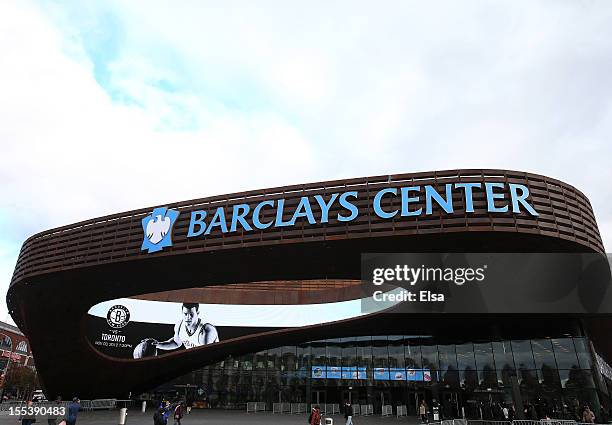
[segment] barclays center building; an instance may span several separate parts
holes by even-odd
[[[552,178],[524,172],[484,169],[467,169],[380,176],[279,187],[192,200],[101,217],[36,234],[24,242],[7,297],[10,315],[29,338],[46,397],[123,398],[143,395],[181,397],[202,408],[244,409],[251,402],[271,411],[275,403],[335,405],[350,401],[380,414],[386,407],[415,415],[422,399],[442,417],[496,418],[501,405],[514,406],[517,418],[527,416],[576,418],[585,404],[604,416],[612,406],[612,340],[612,300],[609,263],[589,200],[575,187]]]

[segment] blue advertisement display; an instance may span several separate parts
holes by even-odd
[[[366,367],[343,367],[342,370],[342,379],[365,380],[367,379]]]
[[[328,366],[327,369],[327,378],[330,379],[341,379],[341,368],[336,366]]]
[[[374,368],[374,372],[373,374],[374,380],[389,380],[389,369],[385,368]]]
[[[311,373],[311,378],[316,379],[322,379],[326,378],[325,367],[326,366],[312,366]]]
[[[420,381],[429,382],[432,380],[431,371],[427,369],[382,368],[373,368],[373,380],[400,381]],[[342,379],[367,380],[367,369],[364,367],[349,367],[327,366],[311,366],[311,378],[316,379]]]
[[[391,368],[390,371],[390,380],[395,381],[404,381],[407,379],[406,376],[406,370],[402,368]]]
[[[431,381],[431,374],[430,370],[426,369],[407,369],[406,372],[406,379],[409,381],[424,381],[428,382]]]

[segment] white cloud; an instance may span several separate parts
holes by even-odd
[[[300,5],[277,2],[231,4],[183,2],[180,7],[161,2],[92,2],[85,7],[56,3],[41,6],[20,2],[0,2],[0,145],[0,212],[12,225],[6,241],[13,246],[35,231],[113,212],[220,193],[334,178],[451,168],[482,167],[518,169],[549,175],[575,185],[591,198],[607,245],[612,247],[612,206],[609,195],[612,119],[611,5],[605,2],[548,4],[537,2],[448,2],[434,4],[397,2],[373,9],[370,3],[342,2]],[[6,288],[15,259],[3,256],[0,281]]]

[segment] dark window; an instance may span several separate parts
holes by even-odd
[[[574,345],[572,338],[561,338],[559,339],[551,339],[552,343],[556,360],[557,366],[560,369],[570,369],[579,367],[576,353]]]
[[[240,366],[241,370],[248,371],[253,370],[253,362],[254,354],[248,354],[240,357]]]
[[[441,371],[453,370],[457,370],[457,358],[455,350],[455,345],[438,345],[439,365]]]
[[[490,368],[489,366],[485,366],[484,370],[478,370],[478,383],[481,388],[493,388],[497,386],[500,379],[501,381],[501,376],[499,377],[494,369]]]
[[[9,336],[2,334],[0,334],[0,347],[2,348],[6,348],[11,349],[12,345],[12,340]]]
[[[389,367],[388,350],[388,342],[386,337],[374,336],[376,337],[372,337],[372,349],[373,361],[374,363],[373,367],[378,368],[384,368]]]
[[[537,372],[536,370],[521,369],[518,376],[519,378],[519,383],[522,388],[531,389],[537,389],[539,384]]]
[[[421,346],[412,346],[407,344],[404,348],[405,352],[406,367],[409,368],[418,369],[422,367],[421,356]]]
[[[356,347],[354,343],[354,339],[350,338],[344,338],[342,344],[342,366],[349,367],[357,366],[357,352]]]
[[[310,370],[310,345],[301,345],[297,347],[297,353],[298,369],[306,370]]]
[[[537,371],[539,383],[541,384],[544,391],[549,392],[556,391],[561,385],[558,371],[557,370],[546,365],[544,365]]]
[[[539,371],[545,366],[551,368],[556,368],[555,358],[554,355],[551,340],[547,339],[541,339],[539,340],[532,340],[532,346],[536,367]]]
[[[328,361],[327,366],[341,366],[341,356],[342,352],[341,347],[341,339],[331,339],[327,341],[327,353]]]
[[[316,341],[311,344],[312,362],[312,366],[326,366],[327,362],[326,361],[326,346],[325,342],[321,341]]]
[[[511,343],[514,360],[517,369],[522,370],[531,369],[535,369],[535,364],[531,347],[531,342],[528,340],[523,341],[519,341],[513,340]]]
[[[468,389],[475,389],[478,385],[478,376],[477,371],[473,369],[469,366],[464,369],[460,370],[460,374],[461,386]]]
[[[471,343],[464,343],[466,344],[457,345],[456,347],[458,368],[460,370],[465,370],[467,369],[474,370],[476,369],[474,353],[474,345]]]
[[[389,336],[388,340],[389,360],[389,366],[396,368],[405,368],[404,349],[404,338],[400,336]]]
[[[357,337],[356,342],[357,359],[358,365],[356,366],[371,368],[372,366],[372,342],[370,337]]]
[[[474,343],[474,352],[475,356],[476,366],[478,370],[495,369],[495,366],[493,357],[492,344],[490,343]]]
[[[583,374],[584,371],[577,368],[572,369],[559,369],[559,373],[561,382],[563,388],[570,388],[579,389],[584,388],[583,385],[585,381]]]
[[[592,369],[592,361],[591,354],[588,348],[588,342],[583,338],[574,338],[574,342],[580,367],[584,369]]]
[[[424,369],[438,370],[438,353],[437,346],[433,345],[434,346],[428,346],[425,345],[421,346],[422,358],[422,365]],[[434,375],[432,373],[432,378]]]
[[[296,371],[296,346],[286,346],[282,348],[281,367],[281,371]]]
[[[281,349],[279,348],[272,348],[274,349],[269,349],[267,352],[267,363],[268,367],[267,368],[271,370],[280,370],[281,362]]]
[[[514,364],[510,342],[506,341],[499,342],[495,341],[497,342],[492,342],[492,344],[496,369],[501,370],[506,370],[510,371],[515,369]]]

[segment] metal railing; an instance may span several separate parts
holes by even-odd
[[[399,417],[407,416],[407,406],[405,405],[398,405],[396,408],[396,416]]]
[[[324,412],[323,413],[330,415],[339,414],[339,404],[325,404],[323,408],[324,408]]]
[[[249,413],[253,413],[262,411],[266,411],[266,403],[264,402],[247,402],[246,407],[246,412]]]
[[[286,403],[282,402],[284,403],[273,403],[273,409],[272,413],[275,414],[280,413],[278,414],[286,413],[290,413],[292,412],[291,403]]]
[[[293,414],[299,414],[306,413],[307,411],[307,404],[305,403],[291,403],[290,409],[290,413]]]
[[[368,416],[373,414],[373,405],[371,404],[367,404],[369,405],[361,405],[360,408],[360,414],[363,416]]]
[[[117,407],[117,399],[96,399],[94,400],[81,400],[81,408],[84,410],[91,410],[89,411],[98,410],[109,410],[113,409]]]
[[[459,419],[454,419],[450,420],[446,420],[430,422],[428,424],[437,425],[435,424],[444,425],[594,425],[588,423],[578,422],[573,420],[561,419],[552,419],[530,420],[513,420],[501,421],[497,420]],[[597,423],[595,424],[604,425]]]

